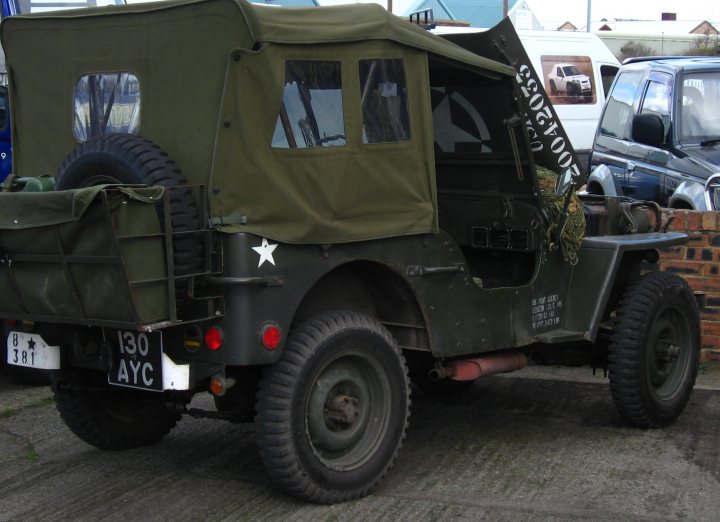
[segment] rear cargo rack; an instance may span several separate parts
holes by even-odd
[[[18,229],[0,228],[0,318],[150,331],[177,324],[207,320],[224,315],[224,304],[221,296],[205,295],[197,283],[204,277],[213,274],[213,234],[207,227],[207,212],[204,186],[166,188],[161,199],[154,202],[142,201],[123,188],[109,188],[99,191],[80,219]],[[191,190],[200,204],[197,230],[173,231],[171,200],[172,190]],[[174,246],[180,243],[192,246],[195,261],[181,273],[177,273],[174,258]],[[25,194],[26,201],[48,196]]]

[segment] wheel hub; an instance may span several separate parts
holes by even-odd
[[[682,316],[677,309],[668,308],[656,319],[650,330],[651,334],[649,341],[651,347],[648,351],[648,376],[655,393],[659,398],[667,398],[675,394],[687,368],[689,335],[681,320]]]
[[[309,391],[305,413],[306,429],[312,449],[321,461],[328,467],[345,469],[359,465],[373,453],[387,426],[387,417],[390,407],[387,397],[388,382],[376,360],[360,351],[354,351],[334,359],[320,371]]]
[[[655,351],[658,362],[665,363],[671,363],[679,357],[681,348],[674,344],[667,342],[661,343],[656,346]]]
[[[349,428],[360,417],[359,399],[353,396],[344,393],[340,390],[334,395],[331,393],[325,405],[325,421],[328,428],[334,431],[341,431]]]

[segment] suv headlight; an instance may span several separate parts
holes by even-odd
[[[715,173],[705,182],[705,200],[707,209],[715,211],[720,210],[720,173]]]

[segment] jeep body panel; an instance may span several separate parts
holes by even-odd
[[[651,250],[683,244],[687,242],[687,236],[682,233],[674,232],[670,233],[652,233],[615,236],[597,236],[584,238],[580,254],[580,260],[573,275],[573,280],[584,284],[570,284],[568,301],[578,305],[569,309],[565,325],[571,331],[585,324],[585,340],[594,341],[600,324],[603,320],[611,294],[618,284],[619,271],[624,260],[634,253],[639,253],[643,258],[645,253]],[[626,269],[639,266],[639,258],[627,265]],[[552,334],[541,338],[546,342],[553,342]],[[594,296],[593,302],[588,302],[588,295]],[[602,278],[598,278],[596,274],[603,274]]]
[[[268,351],[259,346],[259,333],[262,325],[274,321],[286,332],[296,320],[295,310],[302,310],[301,303],[319,282],[334,272],[344,270],[345,281],[333,281],[334,290],[324,296],[324,305],[371,311],[392,331],[406,349],[430,351],[435,358],[454,357],[526,346],[535,342],[594,341],[624,257],[634,252],[643,252],[686,243],[686,235],[679,233],[659,233],[590,237],[584,239],[577,266],[569,265],[558,252],[546,255],[527,284],[485,289],[474,278],[461,247],[443,231],[437,234],[345,244],[327,247],[279,244],[273,252],[275,264],[265,263],[259,268],[255,266],[258,257],[252,250],[262,244],[261,238],[247,234],[229,234],[224,237],[224,255],[236,261],[219,279],[227,308],[242,312],[243,322],[231,318],[218,320],[231,343],[247,347],[229,354],[203,357],[203,361],[236,365],[270,364],[280,356],[280,350]],[[369,282],[377,275],[386,271],[393,276],[388,279],[410,290],[404,297],[416,299],[419,314],[407,316],[405,307],[391,295],[383,295],[392,285],[374,288]],[[348,284],[349,274],[358,274],[359,287]],[[411,330],[422,334],[421,338],[412,338]],[[285,303],[283,308],[273,307],[275,302]]]

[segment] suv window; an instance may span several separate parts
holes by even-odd
[[[683,79],[678,102],[678,108],[679,116],[677,137],[681,141],[700,141],[720,137],[720,73],[715,72],[711,73],[695,73],[685,75]]]
[[[620,74],[606,106],[600,126],[600,132],[605,135],[625,139],[629,139],[629,123],[631,119],[633,111],[633,102],[638,87],[642,78],[642,72],[624,72]]]
[[[363,143],[367,144],[406,141],[410,138],[407,90],[403,59],[373,59],[359,61],[360,83],[363,117]]]
[[[600,68],[600,72],[602,81],[602,85],[604,97],[607,98],[610,89],[613,81],[618,72],[619,67],[610,65],[602,65]]]
[[[667,139],[670,128],[670,117],[672,101],[672,76],[665,73],[653,72],[650,77],[641,106],[640,114],[656,114],[662,119],[666,138]]]
[[[301,148],[331,146],[341,146],[346,144],[342,99],[341,65],[339,61],[314,61],[294,60],[286,62],[283,101],[277,120],[272,142],[273,148]]]
[[[85,75],[79,78],[76,84],[74,95],[74,108],[73,129],[75,138],[81,142],[110,133],[138,134],[140,123],[140,85],[136,76],[128,72],[114,72],[110,73],[97,73]]]

